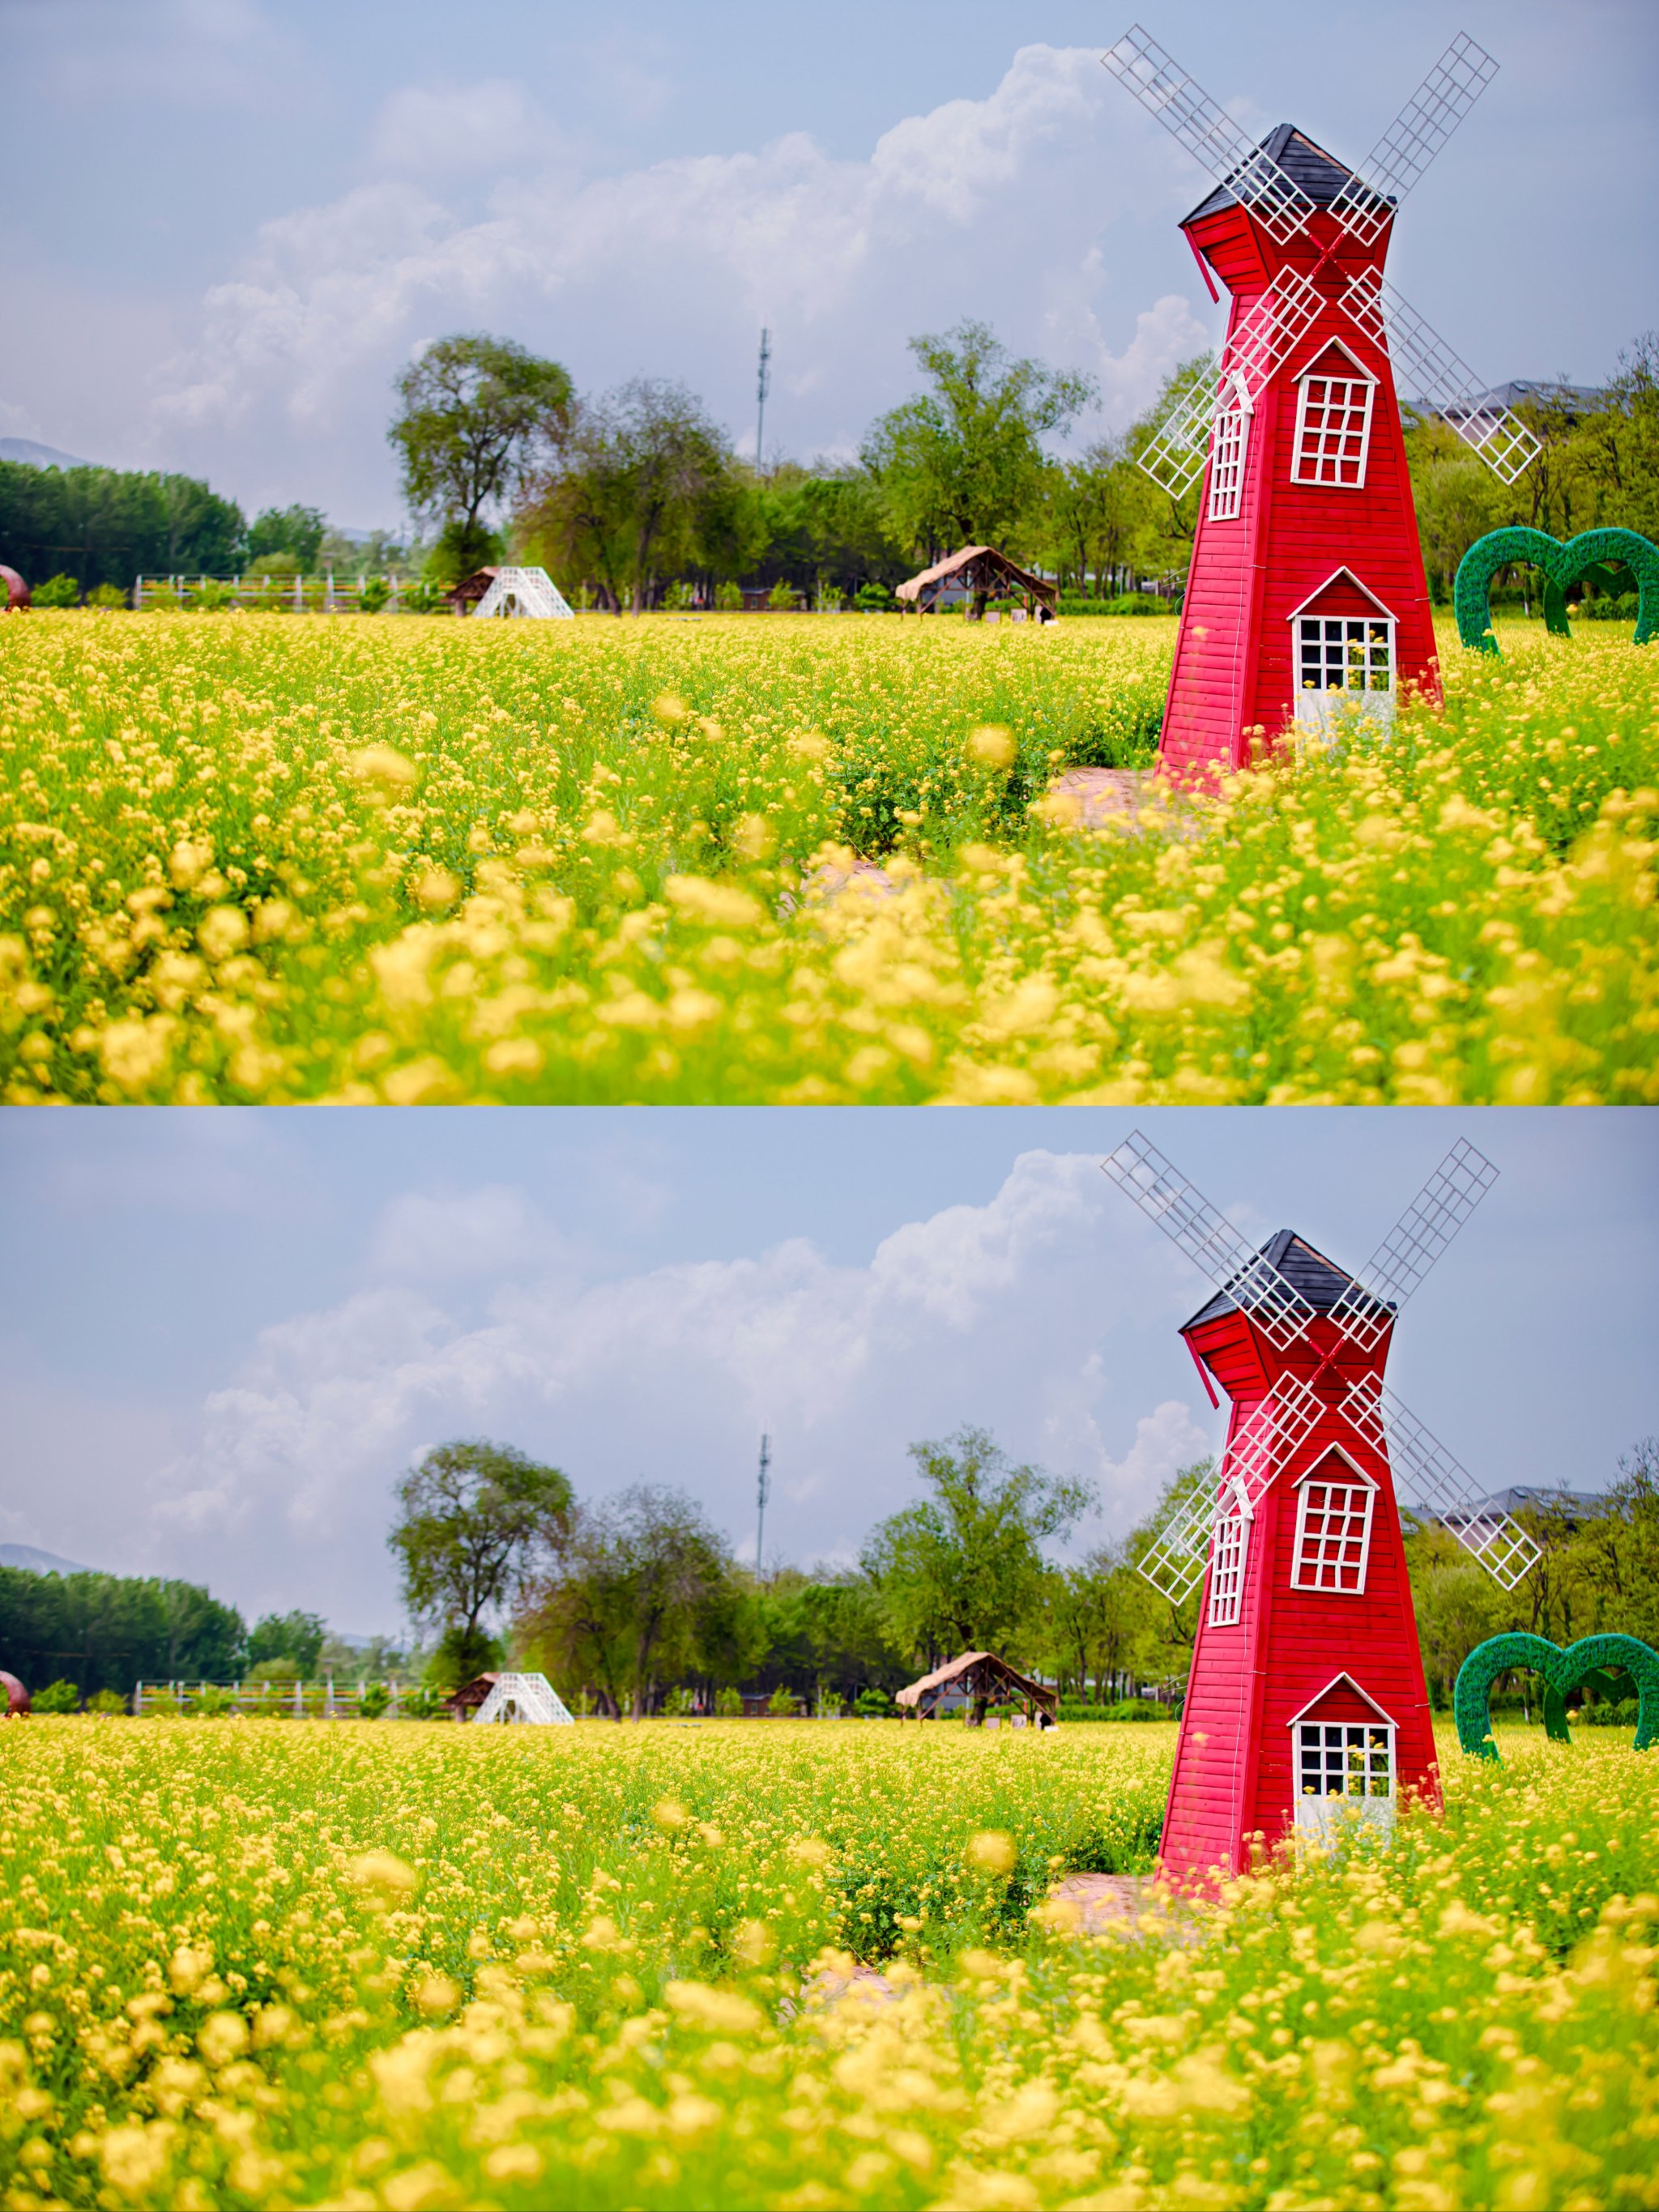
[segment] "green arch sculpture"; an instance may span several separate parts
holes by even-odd
[[[1565,1649],[1537,1636],[1518,1632],[1488,1639],[1470,1652],[1460,1669],[1454,1689],[1454,1714],[1462,1749],[1469,1755],[1497,1759],[1499,1756],[1492,1737],[1489,1704],[1492,1686],[1500,1674],[1517,1668],[1534,1672],[1544,1678],[1546,1733],[1556,1741],[1569,1741],[1565,1705],[1565,1693],[1596,1675],[1620,1669],[1630,1674],[1638,1688],[1638,1711],[1633,1747],[1643,1751],[1659,1741],[1659,1653],[1633,1637],[1612,1632],[1580,1639]]]
[[[1489,595],[1492,578],[1501,568],[1520,562],[1543,572],[1546,628],[1553,635],[1570,635],[1564,594],[1568,585],[1588,578],[1604,589],[1612,584],[1605,565],[1623,563],[1636,578],[1639,602],[1633,641],[1645,644],[1659,634],[1659,546],[1632,530],[1603,527],[1578,534],[1565,543],[1529,527],[1512,527],[1490,532],[1472,544],[1459,565],[1454,584],[1454,608],[1461,641],[1465,647],[1498,655],[1499,649],[1492,631]]]

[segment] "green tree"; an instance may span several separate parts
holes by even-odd
[[[179,1582],[83,1572],[60,1576],[0,1566],[0,1648],[10,1669],[32,1684],[70,1674],[89,1696],[103,1690],[126,1695],[139,1679],[228,1677],[240,1664],[246,1632],[240,1615],[197,1586]]]
[[[592,1684],[615,1717],[643,1716],[656,1689],[700,1668],[710,1643],[729,1634],[732,1574],[726,1545],[691,1499],[672,1488],[641,1484],[578,1516],[562,1557],[520,1619],[520,1640],[544,1650],[558,1671]]]
[[[908,1448],[921,1481],[931,1495],[878,1524],[864,1553],[864,1569],[880,1593],[896,1638],[902,1647],[934,1664],[945,1655],[980,1648],[1013,1656],[1036,1632],[1045,1570],[1042,1545],[1066,1533],[1094,1500],[1087,1483],[1050,1476],[1036,1466],[1012,1464],[988,1431],[967,1425],[942,1443],[921,1442]]]
[[[1107,1703],[1132,1693],[1133,1684],[1146,1674],[1164,1671],[1153,1662],[1161,1628],[1163,1600],[1134,1569],[1128,1540],[1095,1547],[1081,1561],[1050,1573],[1045,1592],[1045,1656],[1056,1675],[1075,1684],[1079,1695]]]
[[[737,522],[737,487],[726,439],[696,396],[681,385],[637,378],[599,401],[585,403],[576,413],[559,453],[518,517],[520,537],[548,546],[555,567],[592,575],[612,611],[642,612],[657,582],[700,565],[710,546],[730,556]]]
[[[283,1614],[268,1614],[255,1623],[247,1638],[246,1662],[250,1671],[281,1662],[300,1678],[313,1676],[325,1640],[325,1626],[320,1616],[297,1610]]]
[[[387,1540],[400,1565],[404,1600],[412,1619],[441,1626],[441,1656],[461,1682],[490,1664],[497,1647],[486,1623],[511,1603],[541,1563],[567,1540],[573,1505],[572,1487],[561,1470],[533,1462],[515,1448],[483,1440],[456,1440],[433,1449],[395,1486],[399,1512]]]
[[[1043,438],[1064,430],[1097,392],[1091,377],[1054,370],[1032,359],[1011,357],[988,325],[969,319],[943,335],[913,337],[909,349],[933,386],[879,418],[865,443],[863,462],[881,485],[895,528],[905,543],[934,558],[942,550],[982,542],[1015,550],[1035,506],[1044,468]]]
[[[249,565],[280,556],[299,572],[313,571],[325,534],[325,518],[319,509],[293,504],[286,508],[267,508],[257,516],[248,528],[246,555]]]
[[[204,483],[178,476],[122,471],[91,467],[58,471],[0,461],[0,556],[32,580],[68,568],[91,591],[104,584],[126,592],[137,573],[228,571],[239,559],[246,526],[240,508],[213,494]]]
[[[568,373],[556,362],[538,357],[516,343],[479,334],[453,334],[434,342],[394,380],[400,408],[386,434],[400,455],[404,494],[412,514],[441,520],[440,556],[453,581],[489,560],[497,543],[486,517],[507,505],[568,431],[573,391]]]
[[[1206,1455],[1178,1469],[1167,1481],[1150,1516],[1131,1534],[1127,1545],[1127,1564],[1133,1569],[1148,1594],[1142,1634],[1133,1649],[1132,1662],[1139,1671],[1155,1678],[1185,1677],[1189,1668],[1202,1582],[1179,1601],[1165,1596],[1139,1575],[1139,1566],[1170,1522],[1188,1510],[1197,1496],[1214,1497],[1217,1483],[1214,1459]]]

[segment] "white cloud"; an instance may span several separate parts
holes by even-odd
[[[564,1250],[563,1241],[520,1189],[497,1184],[455,1194],[405,1193],[386,1206],[374,1232],[370,1263],[377,1272],[428,1283],[460,1277],[496,1274],[538,1265],[546,1269]]]
[[[895,1231],[862,1265],[836,1264],[803,1238],[738,1259],[670,1264],[611,1281],[580,1280],[562,1252],[548,1265],[545,1227],[523,1194],[501,1186],[445,1198],[409,1194],[386,1210],[373,1238],[378,1285],[264,1330],[244,1371],[206,1400],[194,1443],[150,1486],[161,1526],[199,1571],[242,1578],[249,1553],[293,1561],[295,1584],[320,1591],[331,1577],[349,1587],[352,1617],[390,1601],[382,1547],[392,1483],[410,1457],[448,1434],[499,1434],[565,1466],[583,1492],[597,1495],[641,1477],[684,1484],[737,1536],[752,1522],[754,1451],[763,1427],[774,1437],[777,1540],[793,1557],[853,1554],[869,1526],[909,1493],[905,1444],[974,1420],[994,1428],[1011,1450],[1100,1484],[1107,1531],[1127,1528],[1175,1466],[1209,1447],[1185,1407],[1170,1399],[1148,1413],[1101,1356],[1101,1337],[1139,1318],[1135,1285],[1102,1268],[1101,1252],[1142,1239],[1091,1156],[1023,1154],[988,1204],[951,1206]],[[468,1271],[495,1278],[483,1313],[450,1303],[434,1285]]]
[[[1195,1422],[1189,1407],[1181,1401],[1167,1400],[1138,1421],[1133,1443],[1120,1460],[1106,1459],[1101,1485],[1108,1517],[1121,1528],[1125,1521],[1142,1517],[1155,1502],[1164,1485],[1178,1469],[1216,1451],[1216,1439]]]
[[[547,161],[559,144],[554,127],[518,84],[497,77],[466,85],[444,88],[410,85],[393,90],[382,106],[371,134],[370,155],[376,165],[429,175],[500,168],[524,159]]]
[[[385,173],[325,205],[300,209],[263,225],[242,267],[205,295],[200,341],[165,364],[157,381],[156,421],[199,456],[222,440],[304,434],[313,471],[338,465],[362,474],[379,449],[389,377],[417,342],[456,325],[501,327],[568,361],[585,386],[647,369],[681,375],[744,424],[752,335],[763,315],[774,326],[780,390],[793,398],[779,432],[805,452],[854,447],[872,414],[906,388],[903,335],[983,313],[1020,349],[1058,349],[1059,358],[1100,374],[1109,412],[1125,420],[1152,396],[1167,368],[1205,337],[1182,297],[1166,295],[1121,339],[1091,183],[1125,117],[1092,49],[1021,48],[993,93],[900,121],[860,161],[833,158],[808,134],[789,133],[757,150],[668,159],[621,173],[579,175],[520,93],[502,80],[439,91],[409,86],[392,95],[374,127],[372,154]],[[486,207],[450,195],[447,171],[489,171]]]
[[[67,106],[125,105],[139,99],[160,108],[222,109],[269,105],[290,88],[295,46],[252,0],[156,0],[137,10],[123,0],[77,0],[76,34],[63,43],[42,42],[46,88]],[[48,0],[18,12],[22,29],[37,33],[65,12]]]

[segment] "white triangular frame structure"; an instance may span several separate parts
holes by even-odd
[[[540,567],[504,567],[498,568],[487,590],[474,609],[475,617],[504,616],[538,618],[574,619],[574,611],[544,569]]]
[[[499,1674],[486,1698],[472,1716],[476,1723],[497,1722],[551,1725],[574,1725],[574,1717],[543,1673],[503,1673]]]

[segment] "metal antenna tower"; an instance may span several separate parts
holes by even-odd
[[[756,1568],[757,1581],[761,1578],[763,1569],[763,1547],[764,1514],[770,1492],[769,1474],[769,1437],[763,1433],[761,1440],[757,1478],[757,1528]]]
[[[758,362],[757,386],[757,418],[756,468],[757,477],[763,473],[763,441],[764,407],[769,391],[769,363],[770,358],[769,328],[763,326],[761,333]]]

